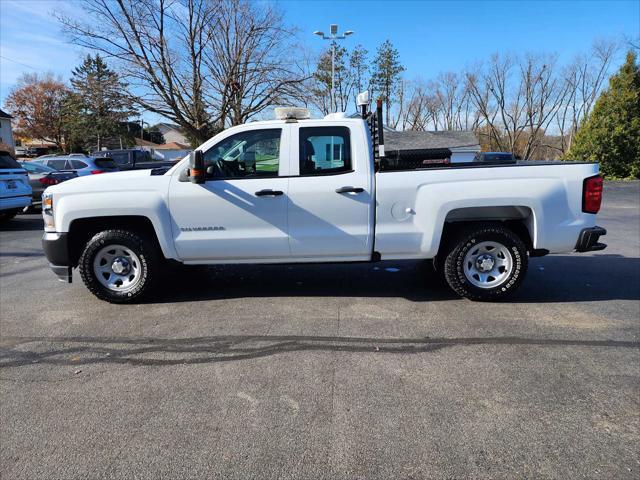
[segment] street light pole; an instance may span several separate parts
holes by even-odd
[[[348,36],[353,34],[354,32],[350,30],[346,31],[342,34],[338,34],[338,25],[333,23],[330,27],[330,35],[326,35],[321,31],[315,31],[314,34],[320,36],[324,40],[332,40],[331,49],[331,74],[330,111],[337,110],[337,105],[335,101],[334,79],[335,75],[335,53],[336,41],[344,39]]]
[[[335,76],[335,46],[336,44],[334,40],[331,45],[332,46],[331,55],[331,64],[332,68],[331,77],[331,99],[330,97],[331,104],[331,108],[337,110],[337,106],[335,100],[334,80]]]

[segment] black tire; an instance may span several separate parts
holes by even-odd
[[[161,272],[161,255],[155,240],[137,232],[122,230],[107,230],[98,233],[89,240],[85,247],[78,264],[81,277],[86,287],[98,298],[113,303],[130,303],[139,300],[151,292],[157,278]],[[99,281],[94,270],[93,266],[96,255],[108,245],[121,245],[131,250],[139,259],[140,276],[131,288],[124,291],[116,291],[108,288]]]
[[[528,266],[528,256],[527,249],[520,237],[510,230],[499,224],[489,224],[482,226],[474,226],[464,231],[449,244],[444,261],[444,276],[449,286],[460,296],[477,301],[497,301],[505,298],[517,290],[525,277]],[[482,242],[493,242],[503,245],[511,256],[511,271],[505,274],[505,278],[500,280],[500,283],[490,288],[481,287],[476,285],[468,278],[464,268],[465,258],[470,251]]]

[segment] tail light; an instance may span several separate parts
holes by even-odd
[[[98,174],[107,173],[104,170],[91,170],[91,174]]]
[[[582,211],[586,213],[596,214],[600,209],[602,201],[603,187],[603,181],[601,175],[597,175],[585,179],[583,183],[583,192]]]
[[[57,179],[49,177],[41,177],[39,180],[40,183],[45,186],[49,186],[58,184],[59,182]]]

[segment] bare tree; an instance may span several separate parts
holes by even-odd
[[[612,61],[619,49],[617,43],[612,41],[598,41],[593,44],[590,52],[586,55],[581,55],[575,58],[573,62],[563,70],[563,100],[558,107],[555,123],[560,135],[560,143],[558,147],[563,155],[568,151],[577,132],[584,118],[588,116],[608,76]]]
[[[105,56],[118,59],[123,75],[133,87],[136,102],[144,109],[158,114],[176,123],[183,128],[186,134],[198,142],[208,138],[216,121],[216,112],[212,112],[205,107],[203,87],[204,83],[203,52],[209,40],[205,36],[209,30],[207,26],[214,20],[216,12],[211,3],[205,0],[81,0],[80,4],[93,22],[85,23],[70,17],[59,15],[59,19],[72,42],[84,47],[102,52]]]
[[[555,70],[555,57],[530,54],[520,58],[495,54],[485,68],[467,75],[467,83],[471,97],[480,116],[475,125],[485,127],[481,130],[489,137],[489,143],[503,150],[512,152],[524,159],[529,159],[541,143],[543,136],[565,96],[564,91],[559,88],[559,82]]]
[[[206,28],[212,47],[205,49],[204,59],[207,69],[206,81],[209,86],[207,99],[221,115],[220,126],[235,125],[243,123],[262,112],[267,107],[288,102],[301,96],[303,83],[307,76],[302,66],[295,61],[292,51],[297,51],[293,42],[295,31],[284,26],[282,14],[269,5],[263,5],[243,0],[227,0],[218,2],[215,18]]]
[[[89,24],[64,15],[58,15],[72,42],[119,60],[122,75],[132,86],[132,96],[143,109],[156,113],[178,124],[195,143],[200,143],[225,126],[242,122],[282,99],[290,86],[300,80],[287,65],[289,56],[284,56],[285,40],[291,32],[283,27],[281,17],[269,6],[262,7],[243,0],[80,0],[80,4],[92,20]]]

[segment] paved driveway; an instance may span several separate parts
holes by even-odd
[[[609,230],[605,252],[557,255],[532,260],[529,274],[520,292],[507,304],[474,303],[455,297],[418,263],[402,262],[359,265],[239,267],[176,270],[156,301],[141,305],[118,306],[100,302],[85,290],[76,273],[74,285],[57,283],[40,250],[41,222],[37,216],[22,216],[0,231],[0,473],[2,479],[124,478],[128,479],[249,478],[380,478],[640,478],[640,188],[638,182],[607,184],[600,224]]]

